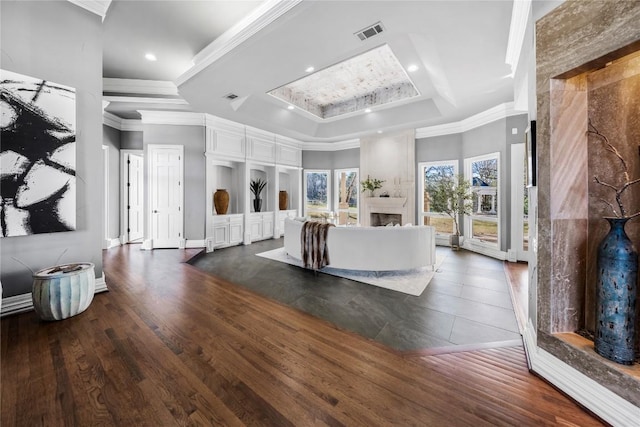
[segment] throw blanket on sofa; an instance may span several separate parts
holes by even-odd
[[[330,264],[328,249],[326,242],[329,227],[334,225],[308,221],[303,224],[301,232],[301,252],[303,264],[305,268],[310,268],[317,270],[322,268]]]

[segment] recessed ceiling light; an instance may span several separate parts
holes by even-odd
[[[369,108],[367,108],[363,111],[366,113],[370,113],[372,110]]]
[[[287,109],[292,110],[295,108],[293,105],[289,105],[288,104]]]
[[[380,134],[384,132],[382,130],[378,130],[377,133]]]
[[[147,59],[149,61],[157,61],[157,60],[156,56],[152,53],[146,53],[145,55],[145,59]]]
[[[413,72],[417,71],[419,67],[417,65],[413,64],[409,65],[407,68],[408,73],[409,72]]]
[[[307,73],[313,72],[315,68],[312,66],[307,67],[305,70]]]

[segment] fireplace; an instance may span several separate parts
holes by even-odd
[[[403,225],[407,223],[411,223],[413,217],[407,202],[407,198],[395,197],[371,197],[361,199],[361,217],[362,225],[367,226],[383,226],[390,222],[397,224]]]
[[[402,214],[372,212],[370,215],[370,226],[385,226],[389,224],[394,225],[399,224],[397,225],[402,225]]]

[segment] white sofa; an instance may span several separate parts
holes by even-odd
[[[332,227],[328,229],[327,241],[330,263],[329,267],[341,269],[379,271],[403,270],[435,265],[435,228],[431,226],[409,226],[405,227]],[[301,259],[301,242],[300,238],[303,222],[298,220],[287,218],[285,222],[284,245],[287,254],[297,259]]]

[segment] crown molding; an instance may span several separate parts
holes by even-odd
[[[103,22],[106,15],[112,0],[67,0],[71,3],[95,14],[100,16]]]
[[[122,130],[121,127],[121,123],[122,119],[119,117],[109,112],[103,111],[103,124],[110,127],[114,128],[118,130]]]
[[[302,146],[303,150],[308,151],[337,151],[356,148],[360,148],[360,139],[351,139],[343,141],[331,143],[313,142],[304,142]]]
[[[275,141],[275,134],[261,129],[249,126],[245,126],[246,134],[247,138],[253,138],[265,140],[270,141]]]
[[[141,120],[135,119],[123,119],[109,112],[103,111],[103,124],[111,127],[121,131],[143,131]]]
[[[142,131],[143,129],[142,125],[142,121],[138,119],[122,119],[121,122],[121,131]]]
[[[513,75],[517,68],[523,45],[524,39],[527,29],[527,25],[531,11],[531,0],[518,0],[513,2],[512,14],[505,61],[511,68]]]
[[[179,94],[175,83],[168,81],[133,79],[103,78],[103,92],[152,95],[175,96],[179,96]]]
[[[162,98],[146,97],[124,96],[103,96],[103,100],[110,102],[130,103],[145,104],[160,104],[183,105],[189,105],[187,101],[181,98]]]
[[[141,120],[142,124],[178,125],[197,126],[205,126],[206,123],[205,114],[201,113],[186,112],[162,111],[138,110],[142,118]]]
[[[176,79],[176,85],[180,86],[210,65],[234,49],[303,1],[301,0],[268,0],[263,3],[253,12],[232,27],[211,43],[194,57],[194,62],[196,64]]]
[[[304,143],[301,141],[291,138],[276,134],[276,144],[282,146],[284,146],[292,148],[302,149]]]
[[[461,121],[416,129],[416,139],[460,133],[462,133],[507,117],[522,114],[526,114],[526,111],[521,111],[515,110],[513,102],[502,104],[479,113]]]

